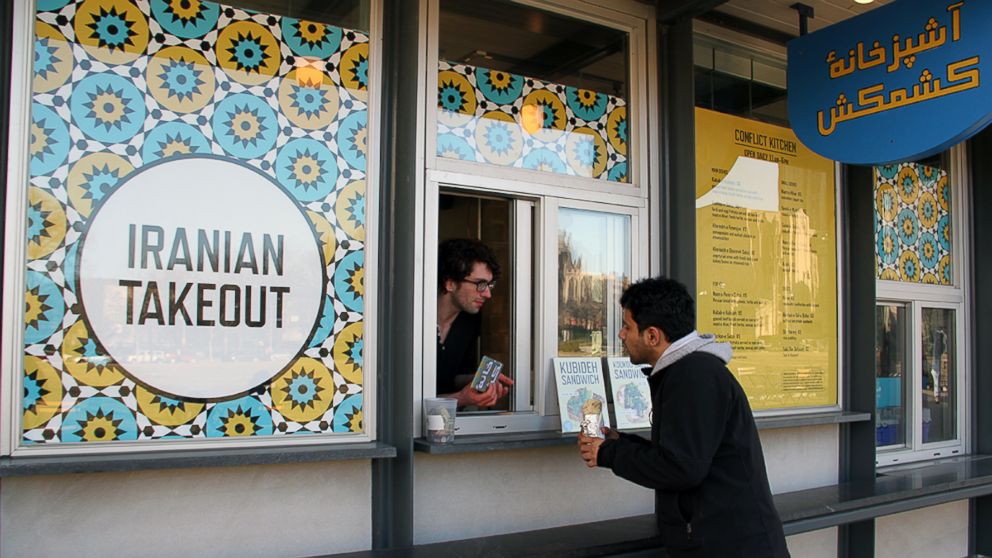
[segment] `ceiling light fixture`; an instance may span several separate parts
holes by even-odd
[[[861,4],[869,4],[873,2],[875,0],[854,0],[856,3]]]

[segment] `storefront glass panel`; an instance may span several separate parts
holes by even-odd
[[[805,148],[791,129],[698,108],[696,112],[696,262],[697,326],[700,332],[713,333],[733,346],[733,358],[727,365],[741,383],[755,411],[838,406],[838,260],[835,165]]]
[[[716,111],[788,127],[786,68],[785,62],[766,57],[737,45],[697,36],[693,47],[695,107]]]
[[[36,13],[31,111],[21,443],[27,445],[247,437],[364,432],[365,212],[368,133],[368,2],[340,2],[304,11],[290,2],[254,2],[237,7],[201,1],[42,0]],[[342,21],[365,30],[335,26]]]
[[[912,380],[907,378],[908,366],[906,307],[901,305],[878,305],[876,315],[876,444],[881,447],[906,445],[906,421],[907,413],[906,404],[907,382]]]
[[[629,285],[631,276],[630,253],[630,238],[631,220],[629,216],[587,210],[561,209],[558,215],[559,224],[558,241],[558,309],[558,356],[566,357],[587,356],[622,356],[623,348],[617,336],[622,325],[622,309],[618,300],[624,289]]]
[[[505,1],[441,0],[440,7],[437,90],[437,153],[440,157],[624,183],[629,182],[629,107],[628,36],[626,32]]]
[[[951,187],[947,171],[939,167],[911,162],[874,167],[875,183],[876,266],[878,279],[937,285],[954,285],[952,264]]]
[[[921,343],[923,367],[922,412],[921,420],[922,442],[927,443],[957,439],[957,411],[956,407],[957,377],[955,357],[956,353],[955,311],[950,309],[923,307],[922,312],[922,322]]]

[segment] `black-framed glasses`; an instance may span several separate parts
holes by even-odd
[[[496,285],[495,281],[487,281],[484,279],[473,280],[465,279],[460,281],[462,282],[474,284],[478,292],[484,292],[488,289],[491,293]]]

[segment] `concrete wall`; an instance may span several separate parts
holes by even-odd
[[[876,558],[959,558],[968,555],[969,504],[966,500],[887,516],[876,519],[875,538]]]
[[[759,431],[772,493],[788,492],[828,485],[836,484],[839,477],[839,427],[834,425],[773,429]]]
[[[838,449],[839,445],[839,426],[828,425],[810,427],[764,430],[760,432],[769,478],[773,493],[787,492],[834,484],[838,481],[839,467]],[[837,528],[829,528],[787,537],[787,542],[791,555],[795,558],[837,558]]]
[[[648,513],[653,513],[653,493],[617,477],[606,469],[588,469],[581,460],[575,446],[441,456],[417,455],[415,460],[414,539],[416,544],[538,529]]]
[[[787,543],[790,554],[794,558],[837,558],[837,546],[838,528],[828,528],[787,537]]]
[[[332,463],[66,475],[7,478],[0,485],[0,554],[5,558],[49,556],[98,557],[137,556],[174,558],[180,556],[241,557],[296,557],[368,549],[371,545],[371,484],[369,460]]]
[[[0,554],[4,557],[68,555],[80,557],[149,556],[307,556],[367,549],[371,544],[371,482],[369,461],[330,463],[4,478],[0,487]],[[528,530],[651,513],[653,508],[652,492],[618,478],[604,469],[587,470],[573,446],[441,456],[415,455],[415,542],[419,544]],[[832,426],[761,431],[772,490],[782,492],[837,482],[837,427]],[[789,537],[794,556],[836,555],[835,529]],[[967,505],[961,528],[967,527]]]
[[[609,470],[585,468],[574,446],[552,448],[438,456],[419,454],[415,457],[414,540],[418,544],[538,529],[649,513],[653,513],[653,492],[616,477]],[[773,491],[782,492],[836,483],[838,426],[819,426],[762,431],[761,435]],[[806,545],[810,537],[802,536],[793,544]],[[827,538],[821,535],[814,540],[821,542]],[[830,542],[836,550],[835,535]]]

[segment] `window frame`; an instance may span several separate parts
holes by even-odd
[[[911,387],[905,387],[907,432],[905,446],[885,446],[876,448],[876,466],[884,466],[971,453],[972,403],[970,396],[972,384],[972,355],[973,333],[970,301],[971,245],[970,239],[971,223],[967,209],[970,205],[971,180],[967,172],[967,151],[965,143],[950,148],[946,161],[952,196],[950,211],[952,236],[951,254],[954,285],[930,285],[889,280],[876,279],[876,305],[889,304],[902,304],[907,310],[907,345],[910,354],[904,356],[913,369],[906,374],[912,378]],[[955,311],[956,337],[955,341],[956,403],[957,437],[952,440],[922,444],[922,425],[918,424],[922,416],[922,385],[923,349],[919,342],[922,329],[922,308],[951,309]]]
[[[510,365],[510,370],[523,370],[531,367],[535,352],[534,325],[535,320],[529,309],[539,307],[535,300],[542,294],[534,289],[526,291],[519,288],[532,283],[534,269],[533,262],[537,261],[535,254],[536,223],[540,220],[540,199],[508,195],[468,188],[463,185],[435,182],[439,197],[442,193],[484,198],[501,198],[511,204],[513,213],[513,252],[515,260],[513,285],[517,287],[511,302],[514,338],[511,345],[513,352],[513,361]],[[488,418],[466,428],[464,420],[455,427],[460,434],[513,430],[520,424],[530,424],[534,422],[535,409],[516,411],[484,411],[474,414],[474,418]],[[423,323],[424,334],[436,338],[437,281],[435,272],[424,284],[425,313]],[[513,391],[513,407],[521,405],[528,406],[533,394],[529,380],[531,376],[527,374],[526,381],[519,381]],[[436,374],[425,373],[423,379],[424,392],[428,394],[436,394]],[[436,352],[425,350],[424,371],[436,370]],[[437,255],[436,251],[427,251],[426,257],[431,258],[431,262],[425,261],[425,269],[437,269]],[[519,212],[530,209],[532,219],[524,220],[519,218]],[[436,246],[439,241],[436,226],[432,244]],[[424,339],[425,347],[434,340]],[[512,424],[503,427],[504,422]]]
[[[644,249],[638,250],[644,235],[641,223],[647,216],[642,215],[644,209],[601,203],[592,203],[575,200],[555,200],[548,207],[548,228],[551,245],[545,247],[556,257],[548,258],[549,276],[556,280],[558,276],[558,254],[557,245],[559,228],[558,223],[558,214],[560,209],[572,209],[625,216],[630,217],[630,282],[647,275],[642,267]],[[549,296],[545,310],[554,322],[545,324],[545,337],[544,342],[550,356],[547,357],[546,376],[544,384],[547,388],[544,394],[543,411],[547,414],[559,414],[559,409],[554,377],[553,357],[558,357],[558,324],[560,293],[556,287],[553,297]],[[602,356],[624,356],[619,354]]]
[[[415,278],[415,315],[423,317],[415,322],[413,360],[422,364],[414,383],[414,436],[423,436],[423,399],[435,395],[436,289],[439,196],[442,189],[525,200],[534,203],[532,237],[533,285],[530,339],[515,338],[514,344],[531,343],[532,370],[540,377],[534,383],[534,410],[459,415],[456,428],[459,435],[559,430],[560,426],[551,357],[557,356],[557,208],[561,203],[568,207],[605,211],[615,207],[631,213],[632,267],[640,265],[632,281],[660,270],[658,235],[660,210],[658,195],[659,172],[652,146],[659,146],[656,74],[657,47],[649,39],[656,31],[652,7],[627,0],[616,0],[607,7],[564,0],[512,0],[519,4],[626,31],[629,37],[629,81],[628,117],[636,111],[629,133],[630,182],[624,184],[597,179],[449,159],[436,156],[439,0],[420,0],[421,12],[427,22],[421,29],[421,84],[418,95],[418,159],[423,165],[423,173],[418,174],[416,259],[424,265]]]
[[[634,6],[625,1],[613,9],[586,4],[576,5],[564,1],[544,0],[509,0],[515,3],[619,30],[628,33],[629,54],[629,96],[627,100],[629,128],[628,137],[628,183],[618,183],[602,179],[579,177],[556,173],[499,166],[487,163],[462,161],[437,156],[437,102],[436,98],[439,39],[440,32],[438,28],[440,0],[421,0],[427,2],[429,29],[425,59],[424,114],[426,118],[424,139],[427,168],[467,175],[483,173],[488,176],[536,183],[551,182],[562,185],[569,190],[584,190],[591,194],[599,194],[606,191],[634,197],[648,197],[647,185],[652,183],[648,163],[649,145],[657,145],[656,141],[650,141],[646,132],[657,125],[649,120],[648,102],[649,94],[647,84],[649,77],[647,61],[651,59],[647,37],[648,27],[646,7]],[[629,12],[616,11],[625,7]],[[635,119],[629,117],[636,112]]]
[[[649,248],[640,240],[647,236],[648,204],[622,196],[612,196],[609,201],[595,202],[586,199],[562,198],[558,188],[507,179],[490,179],[477,175],[469,176],[440,171],[430,173],[426,186],[428,215],[423,237],[424,246],[438,246],[438,200],[441,190],[480,195],[499,195],[533,205],[533,227],[529,230],[530,257],[518,256],[517,286],[529,284],[524,279],[533,279],[534,288],[529,298],[532,313],[523,316],[520,311],[528,299],[519,297],[515,302],[515,347],[530,343],[530,366],[525,376],[517,374],[517,384],[533,385],[533,410],[524,411],[473,413],[459,416],[456,432],[463,435],[470,434],[556,430],[559,426],[552,360],[557,354],[557,328],[558,306],[557,213],[560,207],[630,216],[631,280],[648,275]],[[436,286],[437,250],[424,250],[421,298],[423,320],[418,324],[422,332],[422,363],[421,394],[415,393],[417,418],[416,430],[418,437],[422,433],[421,401],[436,394],[436,355],[437,291]],[[534,262],[531,276],[523,277],[524,269],[518,262],[528,259]],[[515,251],[528,248],[521,245],[521,239],[514,239]],[[518,352],[514,355],[518,365],[523,357]],[[519,325],[529,322],[530,328]],[[483,190],[484,183],[492,187]],[[523,395],[517,392],[518,402]]]
[[[3,316],[0,358],[0,456],[60,456],[182,451],[193,449],[256,448],[280,446],[303,446],[371,442],[376,440],[376,352],[378,267],[371,263],[378,261],[379,218],[377,212],[366,210],[364,247],[366,263],[364,276],[363,389],[363,433],[339,433],[327,432],[310,436],[270,435],[249,438],[218,438],[69,443],[46,445],[25,445],[22,441],[22,414],[19,395],[23,390],[23,351],[26,272],[27,195],[29,184],[31,105],[33,97],[33,65],[31,60],[34,50],[36,9],[33,2],[14,2],[13,7],[8,142],[7,189],[3,246]],[[369,0],[368,138],[380,138],[382,99],[382,0]],[[365,201],[367,208],[376,208],[378,204],[380,142],[372,141],[367,144]],[[237,0],[228,0],[237,7]]]

